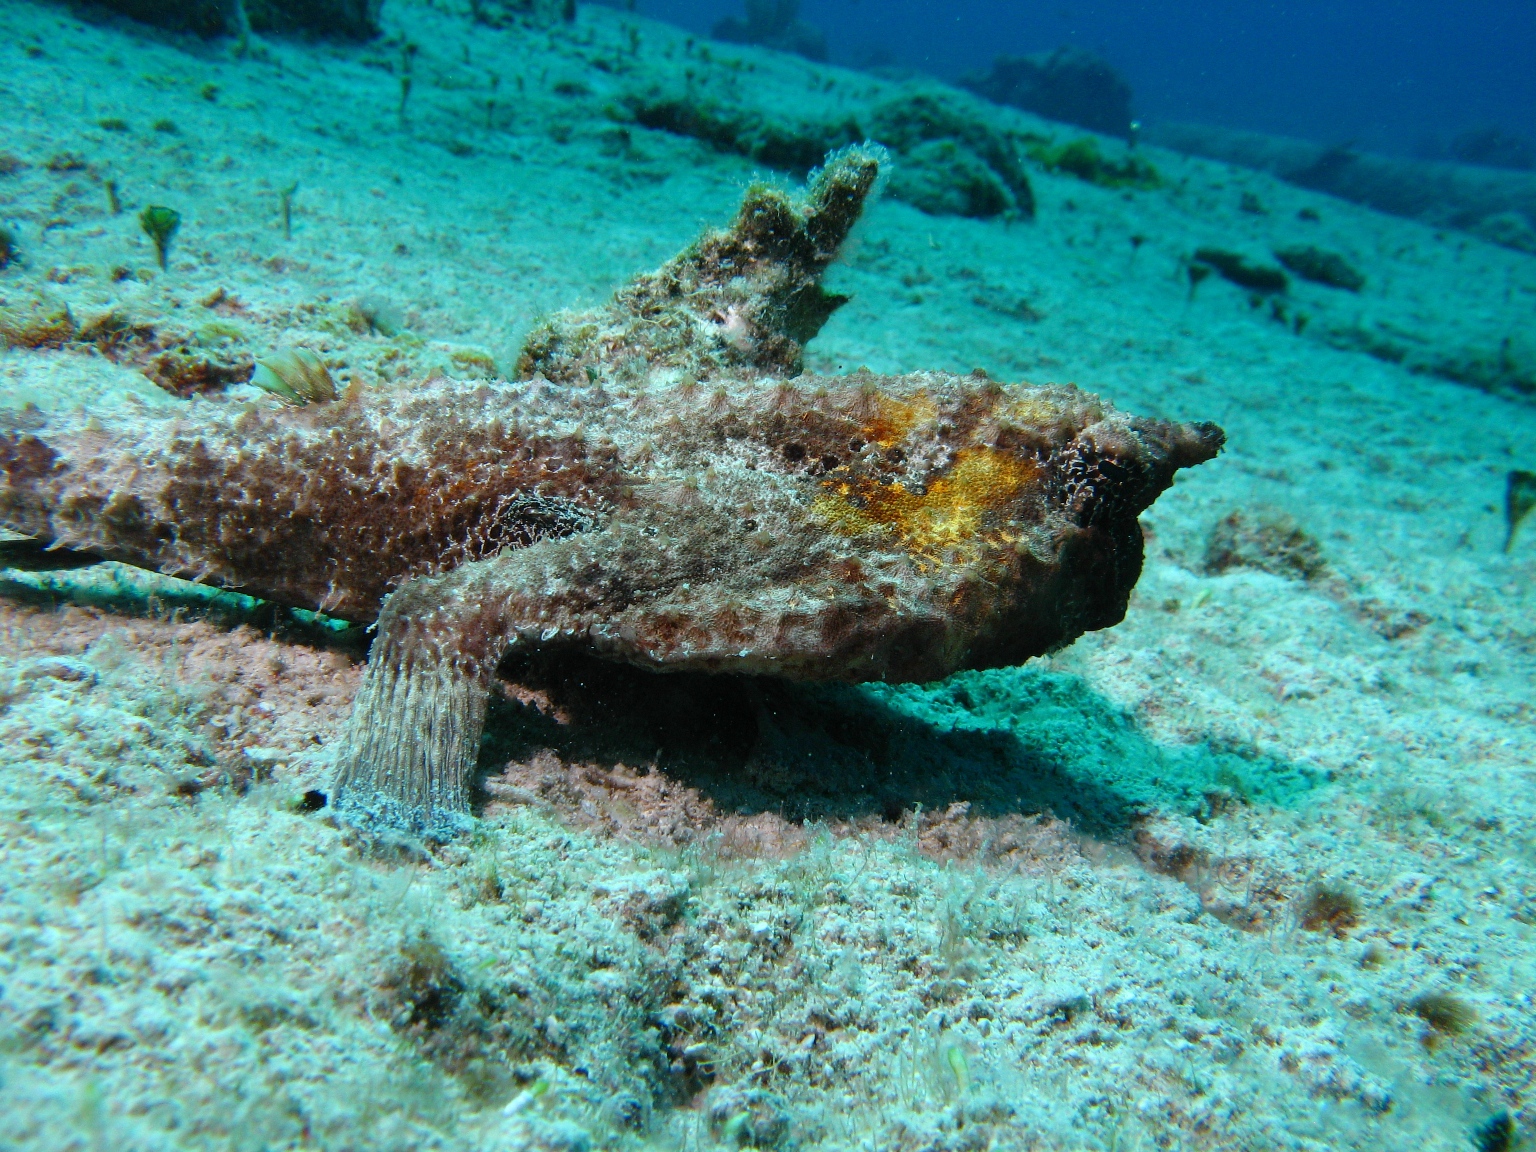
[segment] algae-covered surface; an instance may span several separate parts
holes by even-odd
[[[322,358],[339,389],[404,389],[435,374],[493,381],[513,371],[525,335],[555,309],[589,307],[729,216],[754,179],[794,187],[823,149],[882,134],[897,168],[826,282],[851,297],[806,351],[812,372],[986,371],[999,381],[1074,382],[1140,414],[1222,424],[1226,453],[1180,478],[1143,519],[1148,559],[1125,622],[1019,668],[964,673],[934,685],[814,686],[535,660],[505,669],[484,744],[474,832],[446,843],[379,846],[332,818],[324,795],[370,639],[364,629],[112,564],[0,573],[0,1144],[37,1149],[1495,1149],[1536,1127],[1536,850],[1532,682],[1536,660],[1536,530],[1506,525],[1510,472],[1536,470],[1536,258],[1146,146],[1131,182],[1048,160],[1089,154],[1126,172],[1125,145],[1050,123],[921,81],[888,81],[686,34],[602,7],[544,28],[392,0],[372,43],[195,40],[25,2],[0,5],[0,221],[13,241],[0,281],[0,410],[85,408],[106,428],[176,405],[194,420],[204,391],[278,402],[247,383],[255,360],[300,347]],[[1269,269],[1299,249],[1359,275],[1357,291],[1296,274],[1282,293],[1191,274],[1205,248]],[[153,205],[179,213],[163,270],[140,216]]]

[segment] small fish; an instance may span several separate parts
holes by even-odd
[[[1509,552],[1513,544],[1517,530],[1522,522],[1536,506],[1536,473],[1522,470],[1510,470],[1506,476],[1505,515],[1507,530],[1503,551]]]
[[[301,406],[215,397],[105,429],[86,414],[0,418],[0,525],[45,544],[239,589],[263,598],[377,624],[377,635],[339,757],[331,800],[343,817],[442,838],[463,827],[489,689],[502,658],[519,646],[560,646],[653,669],[762,674],[801,680],[930,681],[960,669],[1012,665],[1120,621],[1143,564],[1139,516],[1182,469],[1214,458],[1224,441],[1217,426],[1135,418],[1072,386],[1003,386],[979,374],[804,375],[802,350],[844,298],[825,292],[820,280],[875,188],[884,153],[858,146],[830,158],[801,204],[770,188],[750,191],[731,229],[712,233],[593,312],[557,316],[529,337],[514,382],[441,379]]]

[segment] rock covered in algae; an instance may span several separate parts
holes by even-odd
[[[1213,458],[1223,441],[1216,426],[1131,417],[1076,387],[1001,386],[982,375],[798,376],[803,345],[840,303],[819,282],[875,186],[882,154],[850,148],[815,177],[803,205],[769,189],[751,191],[732,229],[710,235],[594,312],[559,316],[529,340],[517,382],[424,381],[407,391],[294,407],[215,400],[108,431],[87,417],[20,416],[0,424],[0,525],[49,543],[379,625],[340,759],[333,797],[344,813],[444,835],[462,822],[489,689],[498,664],[514,647],[561,646],[648,668],[762,674],[802,680],[927,681],[961,669],[1014,664],[1121,620],[1143,560],[1138,516],[1182,469]]]
[[[256,32],[298,32],[357,39],[370,39],[378,35],[382,0],[208,0],[103,0],[102,6],[142,22],[208,37],[224,34],[240,35],[243,23]]]

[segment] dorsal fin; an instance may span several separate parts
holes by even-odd
[[[516,368],[520,379],[541,375],[555,382],[586,385],[643,363],[647,370],[671,368],[702,381],[724,369],[752,368],[776,376],[795,376],[801,371],[803,348],[847,297],[825,292],[820,282],[876,188],[887,154],[876,145],[849,146],[829,156],[826,165],[810,177],[806,198],[798,204],[783,191],[758,184],[749,190],[731,228],[707,234],[655,272],[642,275],[618,291],[608,303],[591,311],[561,313],[540,325],[527,339]]]

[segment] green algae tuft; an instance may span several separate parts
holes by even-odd
[[[1153,189],[1162,185],[1161,176],[1152,164],[1139,156],[1128,154],[1124,160],[1114,161],[1104,156],[1096,140],[1091,137],[1081,137],[1062,145],[1053,146],[1048,143],[1036,144],[1029,149],[1029,155],[1051,172],[1066,173],[1099,187],[1114,189]]]
[[[154,244],[159,264],[162,270],[166,270],[169,246],[181,223],[180,213],[171,208],[158,205],[149,205],[140,213],[139,220],[141,228]]]

